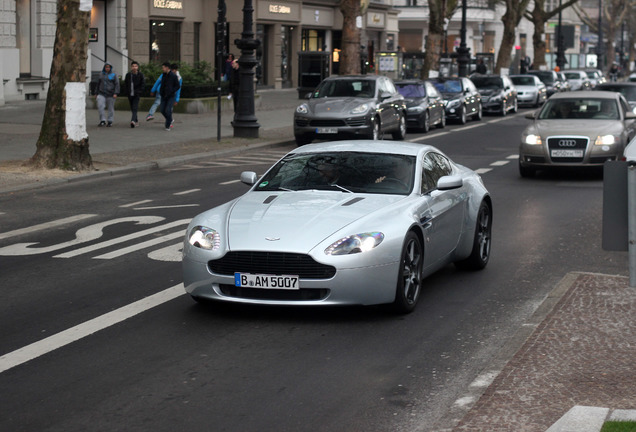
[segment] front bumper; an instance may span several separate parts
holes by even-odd
[[[525,167],[551,167],[603,166],[606,161],[611,161],[618,160],[622,157],[624,146],[619,143],[611,145],[596,145],[586,137],[587,143],[583,146],[576,147],[572,150],[583,150],[582,156],[557,156],[552,150],[560,150],[555,147],[549,147],[548,140],[559,139],[584,139],[581,137],[548,137],[542,145],[531,145],[523,143],[520,144],[519,159],[520,164]]]
[[[371,116],[369,115],[354,117],[339,118],[335,117],[329,118],[320,117],[320,118],[304,116],[296,114],[294,118],[294,136],[305,136],[324,139],[329,139],[337,136],[364,137],[370,136],[372,132]]]

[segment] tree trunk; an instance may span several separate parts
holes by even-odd
[[[516,33],[516,28],[520,20],[519,16],[516,11],[511,9],[510,3],[515,3],[513,2],[508,2],[508,7],[506,12],[502,18],[502,21],[504,25],[503,35],[496,62],[495,69],[495,74],[500,74],[502,68],[506,68],[510,67],[511,61],[511,53],[514,46]]]
[[[93,168],[89,150],[88,136],[70,139],[66,126],[67,114],[66,83],[80,83],[85,86],[86,80],[86,69],[88,46],[88,34],[90,22],[90,11],[80,11],[80,0],[58,0],[56,36],[50,73],[50,80],[44,115],[36,152],[30,161],[33,166],[43,168],[57,168],[78,171],[89,170]]]
[[[533,39],[533,54],[532,63],[534,69],[540,69],[541,67],[546,65],[545,57],[546,53],[545,32],[545,24],[547,20],[545,11],[544,10],[544,0],[535,0],[534,4],[534,8],[529,18],[532,23],[534,28]]]
[[[428,35],[425,46],[425,56],[421,74],[421,79],[427,79],[429,75],[429,70],[439,70],[439,58],[443,47],[444,29],[443,25],[444,13],[443,9],[446,2],[439,0],[429,0],[429,16]]]
[[[339,8],[343,15],[342,48],[339,73],[342,75],[352,75],[360,73],[360,30],[356,24],[356,17],[360,16],[360,0],[340,0],[339,4]]]

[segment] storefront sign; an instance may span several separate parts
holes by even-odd
[[[183,3],[182,1],[174,0],[153,0],[153,6],[156,8],[161,9],[182,10],[183,8]]]
[[[270,13],[283,14],[291,14],[291,8],[288,6],[281,5],[275,4],[270,4],[269,7],[269,11]]]
[[[378,27],[384,28],[385,26],[385,14],[381,13],[369,11],[367,13],[367,27]]]

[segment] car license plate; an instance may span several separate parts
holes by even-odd
[[[338,133],[338,129],[336,128],[332,128],[322,127],[320,128],[316,128],[316,133],[321,134],[336,134]]]
[[[240,287],[271,289],[283,289],[294,290],[299,289],[299,276],[295,275],[271,275],[259,274],[235,273],[235,286]]]
[[[583,150],[551,150],[551,157],[569,157],[578,158],[583,157]]]

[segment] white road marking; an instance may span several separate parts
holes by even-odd
[[[221,185],[226,185],[231,184],[238,183],[241,181],[239,180],[232,180],[230,181],[219,183]]]
[[[440,132],[433,134],[419,137],[408,140],[410,142],[417,142],[424,141],[429,138],[434,138],[442,136],[449,134],[453,132],[453,130],[447,130],[449,131]]]
[[[185,236],[184,231],[179,231],[174,233],[169,234],[159,237],[121,249],[94,257],[94,259],[111,259],[115,258],[143,249],[168,241]]]
[[[513,154],[515,155],[511,155],[506,158],[508,159],[518,159],[519,157],[519,155],[517,154]]]
[[[508,159],[503,161],[496,161],[490,164],[490,166],[503,166],[509,163]]]
[[[181,283],[170,288],[105,314],[46,338],[4,355],[0,356],[0,373],[22,364],[100,331],[112,326],[150,309],[174,299],[184,294],[184,287]]]
[[[188,190],[180,192],[175,193],[172,195],[178,195],[176,196],[183,195],[184,195],[192,193],[198,192],[202,189],[190,189],[192,190]]]
[[[46,253],[98,239],[103,236],[103,230],[105,227],[121,223],[134,222],[138,225],[155,223],[164,220],[164,217],[152,216],[139,216],[135,217],[131,217],[115,219],[96,224],[77,230],[75,234],[76,239],[46,247],[30,247],[39,243],[35,242],[31,243],[19,243],[0,248],[0,255],[16,256],[23,255],[30,255]]]
[[[148,235],[160,231],[169,229],[178,226],[188,224],[191,219],[183,219],[178,221],[173,222],[141,231],[103,242],[78,249],[54,256],[54,258],[71,258],[86,253],[101,249],[117,244]],[[160,218],[161,221],[164,218]]]
[[[152,202],[152,200],[143,200],[141,201],[140,201],[123,205],[119,206],[120,208],[124,208],[131,207]]]
[[[480,168],[475,170],[476,173],[481,175],[486,173],[492,171],[492,168]]]
[[[184,205],[179,205],[161,206],[141,207],[136,207],[132,209],[134,210],[145,210],[166,209],[174,208],[193,207],[197,207],[200,205],[198,204],[182,204]]]
[[[0,233],[0,239],[12,237],[24,234],[34,233],[33,232],[47,229],[67,224],[90,218],[98,216],[94,214],[81,214],[79,215],[73,216],[53,221],[32,226],[26,228],[9,231],[4,233]]]
[[[181,242],[176,244],[159,249],[148,253],[148,258],[158,261],[171,262],[182,262],[183,242]]]

